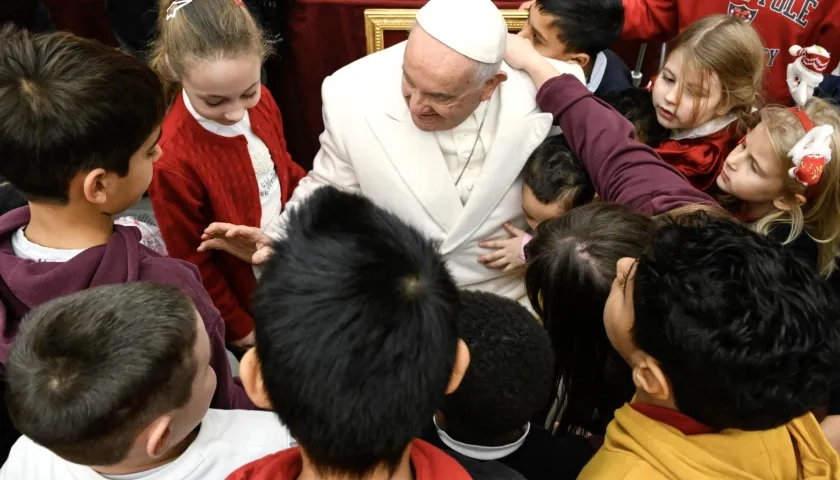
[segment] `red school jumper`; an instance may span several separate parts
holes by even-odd
[[[453,458],[425,441],[415,439],[411,444],[409,455],[415,476],[415,480],[471,480],[470,476],[462,466]],[[302,457],[299,447],[294,447],[259,459],[244,466],[230,474],[226,480],[296,480],[302,472]]]
[[[655,150],[661,158],[681,172],[696,189],[706,192],[715,185],[716,179],[722,169],[724,162],[728,156],[737,146],[740,138],[737,134],[738,121],[736,120],[718,131],[702,137],[679,139],[666,139]]]
[[[787,51],[794,43],[804,47],[818,44],[833,54],[827,71],[833,70],[840,58],[840,1],[836,0],[623,0],[625,18],[622,39],[647,41],[657,38],[672,38],[692,23],[706,16],[720,14],[735,16],[752,25],[759,33],[764,43],[767,72],[766,94],[771,101],[788,105],[790,101],[790,94],[786,82],[786,67],[794,59]]]
[[[214,222],[223,222],[260,228],[262,210],[256,176],[244,136],[225,137],[206,131],[185,107],[183,96],[179,94],[163,122],[160,144],[164,153],[154,166],[154,175],[149,191],[155,215],[170,256],[191,262],[199,268],[203,283],[225,322],[228,343],[242,338],[253,330],[253,320],[249,312],[256,283],[251,265],[222,251],[197,252],[205,227]],[[262,85],[260,102],[248,111],[253,132],[265,143],[271,155],[281,187],[282,204],[287,202],[305,171],[293,161],[287,151],[280,111],[268,90]]]

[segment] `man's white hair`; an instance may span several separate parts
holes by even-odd
[[[476,62],[475,78],[478,85],[482,86],[500,72],[502,63],[501,59],[499,62],[493,63]]]

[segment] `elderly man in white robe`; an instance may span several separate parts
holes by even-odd
[[[521,171],[530,153],[550,134],[552,116],[539,110],[535,102],[536,91],[529,77],[503,63],[508,33],[501,11],[489,0],[430,0],[419,12],[408,41],[368,56],[341,69],[324,81],[322,91],[325,130],[320,138],[321,146],[312,170],[300,183],[283,212],[263,233],[258,228],[218,223],[208,226],[201,249],[219,248],[259,265],[270,253],[270,240],[282,237],[287,213],[323,184],[364,195],[419,229],[437,244],[460,288],[486,291],[519,300],[526,296],[521,271],[506,272],[483,265],[477,258],[488,251],[478,246],[481,240],[509,237],[503,225],[525,226],[521,202]],[[579,67],[562,63],[564,71],[584,79]]]

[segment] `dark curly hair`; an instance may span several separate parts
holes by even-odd
[[[530,312],[515,301],[489,293],[462,291],[458,330],[460,338],[467,344],[470,352],[470,365],[458,389],[447,397],[442,411],[446,419],[447,431],[451,434],[482,438],[492,438],[507,434],[524,425],[545,405],[551,391],[554,357],[549,335]]]
[[[782,425],[825,402],[830,388],[840,375],[840,307],[834,292],[810,265],[805,264],[776,242],[752,231],[738,222],[699,212],[660,227],[649,250],[639,258],[633,282],[635,324],[631,333],[637,347],[657,359],[671,383],[677,407],[685,414],[716,429],[764,430]]]

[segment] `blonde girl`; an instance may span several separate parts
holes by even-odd
[[[764,108],[760,113],[760,123],[750,131],[725,162],[717,183],[721,190],[740,201],[736,213],[741,219],[753,223],[754,229],[795,248],[817,263],[821,274],[827,277],[834,271],[840,234],[840,109],[818,98],[811,98],[802,109],[775,107]],[[797,163],[797,145],[822,153],[827,161],[819,172],[806,172],[796,167],[807,168]],[[806,139],[806,131],[811,132]]]
[[[259,26],[240,0],[161,0],[159,19],[159,36],[153,47],[152,64],[165,83],[171,99],[171,108],[163,124],[160,144],[164,152],[155,166],[150,196],[163,238],[171,256],[193,262],[199,269],[203,283],[226,322],[228,342],[243,348],[253,344],[253,320],[250,313],[250,299],[255,287],[255,278],[251,265],[225,252],[197,252],[202,232],[212,222],[226,222],[263,228],[278,214],[305,172],[292,161],[287,151],[280,112],[269,92],[260,82],[261,66],[270,49]]]
[[[660,125],[670,130],[670,136],[655,149],[663,159],[684,174],[695,188],[705,191],[713,187],[724,160],[743,134],[745,122],[758,101],[763,78],[765,57],[761,40],[752,27],[735,18],[719,15],[704,18],[692,24],[671,43],[671,51],[662,70],[652,84],[652,95],[657,120]]]

